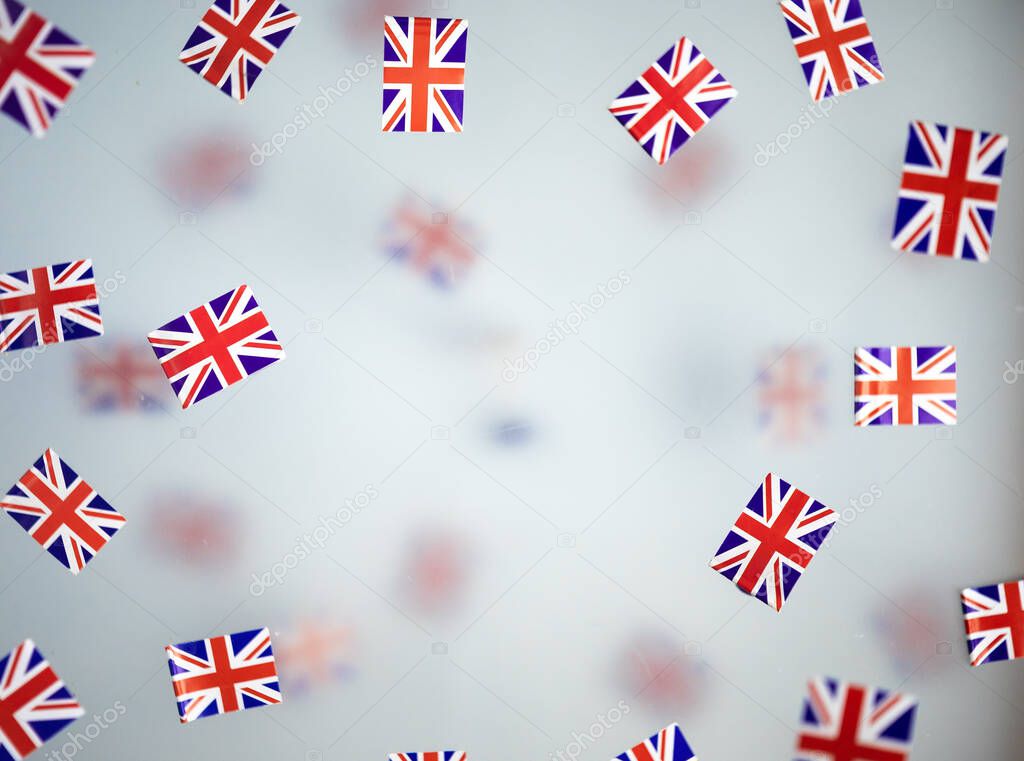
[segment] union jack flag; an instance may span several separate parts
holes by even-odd
[[[998,661],[1011,660],[1024,657],[1024,581],[1014,581],[995,585],[964,589],[962,593],[962,604],[972,666]]]
[[[469,270],[476,262],[476,232],[468,225],[451,215],[443,213],[433,213],[422,204],[407,200],[397,211],[393,220],[388,222],[384,231],[384,247],[391,257],[409,262],[411,267],[425,274],[436,285],[441,288],[452,287],[465,278]]]
[[[383,110],[382,127],[384,132],[461,132],[463,124],[466,54],[468,23],[463,19],[393,16],[386,16],[384,30]]]
[[[827,366],[818,350],[795,347],[788,350],[781,356],[766,359],[757,378],[759,389],[760,425],[777,439],[790,442],[809,440],[822,429],[826,414],[826,406],[823,380],[827,374]]]
[[[300,21],[300,16],[275,0],[215,0],[189,38],[179,56],[179,60],[216,87],[240,102],[245,101],[256,80]]]
[[[860,0],[782,0],[781,7],[814,102],[885,80],[876,50],[862,10]]]
[[[1008,141],[1003,135],[917,121],[911,122],[892,240],[894,249],[929,255],[984,261],[989,260],[997,205]]]
[[[44,18],[14,0],[0,0],[0,109],[36,137],[42,137],[51,124],[51,120],[64,105],[80,79],[95,60],[95,53],[68,35]]]
[[[91,260],[85,260],[51,265],[0,275],[0,352],[102,335],[103,326],[99,308],[99,301]]]
[[[0,505],[35,540],[74,574],[78,574],[93,557],[127,521],[51,449],[47,450],[8,492]]]
[[[281,703],[282,699],[269,630],[265,628],[167,646],[166,650],[181,724],[188,723],[203,717]]]
[[[768,474],[733,526],[710,564],[712,568],[731,580],[741,589],[777,611],[781,610],[796,583],[838,519],[836,512],[794,487],[774,474]]]
[[[620,754],[615,758],[619,761],[697,761],[697,757],[689,745],[678,724],[673,723],[632,748]]]
[[[952,346],[926,347],[893,347],[858,348],[855,353],[855,368],[854,410],[856,426],[881,425],[956,425],[956,348]]]
[[[27,756],[85,713],[81,706],[31,640],[25,640],[0,661],[0,761],[17,761]]]
[[[737,95],[737,91],[689,39],[683,37],[613,101],[608,109],[650,156],[663,165],[678,149],[707,124],[716,113]]]
[[[78,388],[82,403],[86,409],[93,412],[130,411],[155,411],[161,408],[160,400],[167,392],[160,369],[152,364],[152,357],[143,343],[135,343],[131,341],[120,341],[98,352],[84,351],[77,357],[77,368]]]
[[[466,761],[468,755],[463,751],[437,751],[435,752],[393,753],[388,755],[388,761]]]
[[[285,357],[283,349],[249,287],[244,284],[194,309],[149,334],[148,339],[184,409]]]
[[[874,761],[906,761],[910,753],[917,703],[913,697],[876,688],[859,686],[829,678],[815,678],[808,684],[809,694],[804,704],[797,744],[797,761],[849,761],[853,759],[870,759]]]

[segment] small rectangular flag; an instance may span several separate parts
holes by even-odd
[[[465,752],[461,751],[452,751],[400,753],[389,754],[388,761],[466,761],[467,756]]]
[[[616,761],[697,761],[697,757],[694,753],[683,734],[678,724],[673,723],[632,748],[616,756]]]
[[[85,72],[95,61],[95,53],[36,13],[14,0],[0,0],[0,109],[36,137],[43,137],[57,112],[63,107]]]
[[[660,164],[665,164],[670,157],[710,121],[713,116],[737,95],[737,91],[689,39],[683,37],[622,92],[609,107],[609,111],[629,132],[642,148]]]
[[[298,15],[276,0],[216,0],[205,13],[180,53],[179,60],[210,83],[239,102],[245,101],[254,83],[301,20]]]
[[[0,275],[0,352],[103,335],[103,325],[99,308],[99,300],[91,259],[45,266]]]
[[[166,646],[172,683],[177,702],[180,722],[184,724],[204,717],[280,703],[282,698],[269,630],[264,628]]]
[[[779,612],[837,520],[837,513],[775,475],[768,474],[731,529],[710,564],[713,569],[732,581],[742,590]]]
[[[148,339],[183,408],[187,408],[285,357],[283,349],[249,287],[244,284],[176,318],[148,335]]]
[[[465,20],[427,17],[386,16],[384,26],[383,104],[382,127],[384,132],[462,132],[463,124],[468,25]]]
[[[860,0],[782,0],[780,5],[814,102],[883,81],[884,75],[879,62],[876,49],[862,10]]]
[[[962,593],[962,605],[972,667],[999,661],[1012,660],[1024,657],[1024,581],[1012,581],[995,585],[964,589]]]
[[[126,519],[105,500],[51,449],[47,450],[8,492],[0,505],[31,537],[74,574],[80,573],[87,564],[125,524]]]
[[[916,699],[909,695],[889,692],[881,689],[861,686],[829,678],[814,678],[808,685],[809,694],[804,703],[797,743],[796,761],[850,761],[854,759],[871,759],[879,761],[906,761],[910,755],[917,705]]]
[[[927,255],[981,261],[989,261],[994,224],[1009,139],[999,134],[917,121],[910,124],[892,241],[894,249]]]
[[[40,747],[85,713],[83,708],[70,692],[49,663],[36,647],[32,640],[25,640],[0,661],[0,761],[19,761]]]
[[[957,398],[956,348],[952,346],[922,347],[892,347],[859,347],[855,352],[854,416],[856,426],[883,425],[956,425]]]

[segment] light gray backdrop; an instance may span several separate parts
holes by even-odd
[[[49,348],[2,386],[4,487],[50,445],[129,518],[126,527],[76,579],[6,519],[0,525],[0,650],[32,636],[91,714],[70,729],[84,731],[104,709],[123,705],[123,715],[74,747],[64,734],[47,748],[83,758],[382,760],[388,752],[463,747],[477,761],[565,758],[605,759],[677,719],[702,759],[790,758],[806,678],[821,673],[912,692],[922,699],[914,758],[1013,760],[1024,741],[1024,662],[967,668],[958,590],[1023,576],[1020,393],[1011,369],[1024,355],[1021,257],[1024,130],[1020,0],[865,0],[887,81],[843,98],[827,116],[814,112],[780,12],[771,0],[354,3],[295,0],[303,20],[242,106],[216,91],[175,60],[202,11],[187,0],[33,0],[33,7],[96,49],[99,58],[44,141],[0,122],[0,272],[91,256],[99,279],[117,281],[102,303],[106,337]],[[184,413],[161,381],[162,413],[89,414],[76,393],[76,361],[126,340],[146,354],[147,331],[242,282],[250,283],[287,348],[287,360]],[[896,255],[888,244],[908,121],[917,118],[1005,132],[1011,141],[990,265]],[[344,673],[306,687],[284,672],[285,704],[178,727],[163,645],[263,625],[283,641],[303,621],[347,632],[332,656]],[[706,563],[766,471],[774,470],[851,518],[815,560],[781,615],[743,596]],[[467,17],[470,26],[464,135],[380,135],[380,67],[361,78],[353,66],[381,57],[381,16],[391,11]],[[658,168],[605,111],[612,98],[682,34],[692,37],[740,93],[667,167]],[[851,422],[852,348],[891,343],[959,346],[959,427],[855,430]],[[432,204],[478,248],[475,262],[452,290],[442,290],[384,250],[388,223],[407,200]],[[787,350],[821,357],[824,423],[816,434],[785,442],[759,427],[757,372]],[[504,369],[582,303],[623,273],[630,283],[514,381]],[[247,158],[340,77],[350,80],[329,109],[256,168]],[[300,563],[290,556],[299,538],[369,487],[378,496]],[[232,539],[201,534],[184,556],[162,546],[163,525],[180,512],[227,526]],[[787,152],[760,166],[757,151],[788,131]],[[252,579],[284,562],[297,566],[264,591]],[[493,431],[506,423],[524,426],[520,443],[504,444]],[[196,172],[205,140],[219,167]],[[613,724],[606,714],[622,700],[630,712]]]

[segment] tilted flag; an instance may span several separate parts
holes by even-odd
[[[384,27],[383,107],[382,126],[383,132],[461,132],[463,127],[466,56],[468,24],[465,20],[421,17],[386,16]]]
[[[181,724],[205,717],[279,703],[282,699],[269,630],[265,628],[167,646],[166,651]]]
[[[25,640],[0,661],[0,761],[18,761],[32,753],[78,718],[84,715],[84,710],[31,640]]]
[[[85,72],[95,60],[94,52],[68,35],[44,18],[14,0],[0,0],[0,109],[36,137],[44,136],[53,118],[64,105]]]
[[[712,568],[731,580],[743,591],[755,597],[779,612],[837,520],[837,513],[775,475],[768,474],[731,529],[710,564]]]
[[[1013,581],[995,585],[964,589],[962,593],[962,603],[972,667],[986,663],[1024,658],[1024,581]]]
[[[0,352],[103,335],[103,325],[99,308],[99,299],[91,260],[86,259],[72,262],[51,265],[0,275]]]
[[[883,81],[884,77],[873,39],[868,28],[859,0],[782,0],[780,5],[814,102]]]
[[[31,537],[74,574],[78,574],[85,566],[125,524],[126,519],[105,500],[51,449],[47,450],[8,492],[0,505]]]
[[[426,204],[407,199],[397,210],[393,218],[384,227],[384,247],[390,257],[406,262],[414,269],[425,274],[439,288],[450,288],[464,281],[477,259],[476,248],[479,244],[477,232],[460,217],[442,212],[432,212]]]
[[[910,754],[917,704],[912,696],[852,684],[829,678],[814,678],[808,685],[809,694],[804,704],[797,742],[796,761],[851,761],[855,759],[870,759],[874,761],[906,761]]]
[[[689,745],[678,724],[673,723],[632,748],[616,756],[617,761],[697,761],[697,757]]]
[[[388,761],[466,761],[468,755],[463,751],[437,751],[435,752],[393,753],[388,755]]]
[[[147,336],[174,391],[185,409],[285,357],[283,349],[249,287],[245,284],[181,315]]]
[[[894,249],[929,255],[981,261],[990,259],[995,217],[1009,139],[1002,135],[917,121],[910,126],[892,241]]]
[[[957,403],[956,350],[955,346],[921,347],[862,347],[855,350],[854,416],[856,426],[883,425],[925,425],[932,424],[955,425]]]
[[[300,21],[300,16],[275,0],[215,0],[212,6],[207,10],[180,53],[179,60],[220,90],[240,102],[245,101],[254,83]]]
[[[717,112],[737,95],[737,91],[689,39],[682,37],[609,105],[609,111],[629,132],[645,151],[661,165],[684,144],[708,123]]]

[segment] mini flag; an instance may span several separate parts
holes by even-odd
[[[630,133],[646,152],[663,165],[678,149],[707,124],[716,113],[737,95],[736,90],[691,41],[684,36],[612,102],[608,110]]]
[[[0,505],[17,523],[45,549],[76,576],[84,567],[124,525],[126,520],[51,449],[47,450],[8,492]]]
[[[103,335],[103,325],[99,308],[99,300],[91,260],[87,259],[8,273],[0,276],[0,352]]]
[[[398,209],[384,231],[384,248],[391,257],[405,261],[414,269],[425,274],[439,288],[449,288],[464,280],[477,258],[472,242],[476,242],[476,234],[472,228],[452,215],[439,212],[432,213],[426,205],[407,200]]]
[[[269,630],[265,628],[167,646],[166,650],[180,721],[183,725],[203,717],[281,703],[282,699]]]
[[[806,441],[814,438],[822,429],[826,415],[825,388],[824,380],[827,374],[827,366],[818,350],[792,347],[780,356],[775,356],[762,363],[762,369],[757,376],[759,415],[760,426],[774,439],[791,443]]]
[[[57,112],[62,108],[85,72],[95,60],[94,52],[68,35],[44,18],[14,0],[0,0],[0,109],[36,137],[43,137]]]
[[[814,102],[883,81],[884,77],[873,39],[868,28],[859,0],[782,0],[781,8]]]
[[[147,336],[172,387],[185,409],[285,357],[283,349],[249,287],[244,284],[176,318]]]
[[[0,761],[18,761],[33,752],[78,718],[84,715],[84,710],[31,640],[25,640],[0,661]]]
[[[616,756],[617,761],[697,761],[697,757],[689,745],[678,724],[674,723],[632,748]]]
[[[632,636],[618,658],[616,682],[620,689],[657,711],[691,708],[707,698],[705,665],[692,649],[690,643],[679,643],[661,632],[641,631]]]
[[[160,400],[168,393],[163,374],[152,362],[152,356],[144,343],[124,340],[94,351],[82,351],[78,356],[76,365],[77,385],[82,404],[87,411],[100,413],[117,412],[149,412],[161,409]]]
[[[382,127],[384,132],[462,132],[465,88],[464,88],[468,23],[461,19],[394,16],[386,16],[384,30],[383,110]]]
[[[281,666],[280,671],[291,695],[296,690],[302,692],[314,686],[344,681],[354,673],[351,655],[353,635],[352,628],[309,617],[304,619],[292,629],[278,635],[278,657]]]
[[[1024,657],[1024,581],[1013,581],[996,585],[965,589],[962,593],[962,604],[972,666],[999,661],[1012,660]]]
[[[917,703],[913,697],[876,688],[860,686],[828,678],[816,678],[808,683],[809,694],[804,704],[797,744],[796,761],[850,761],[854,759],[870,759],[874,761],[906,761],[910,753]]]
[[[468,755],[463,751],[436,751],[433,752],[393,753],[388,755],[388,761],[466,761]]]
[[[983,261],[989,260],[997,205],[1008,141],[1003,135],[917,121],[911,122],[892,240],[894,249],[928,255]]]
[[[777,611],[781,610],[797,582],[837,521],[837,513],[775,475],[768,474],[733,526],[710,564],[712,568],[731,580],[741,589]]]
[[[954,346],[925,347],[893,347],[857,348],[855,352],[855,368],[854,409],[856,426],[881,425],[927,425],[931,424],[956,425],[956,350]]]
[[[231,564],[236,558],[245,533],[245,523],[234,506],[197,491],[175,487],[160,489],[146,504],[145,534],[152,547],[152,552],[172,561],[178,569],[188,566],[199,570],[218,569]]]
[[[179,60],[220,90],[241,102],[245,101],[254,83],[300,21],[300,16],[275,0],[215,0],[212,6],[207,10],[180,53]]]

